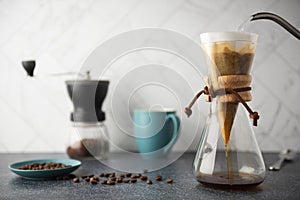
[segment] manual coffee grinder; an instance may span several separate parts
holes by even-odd
[[[74,75],[78,75],[81,79],[73,80],[67,80],[66,83],[68,94],[73,104],[74,111],[70,114],[71,127],[71,131],[69,132],[66,151],[70,157],[82,160],[85,159],[104,159],[109,150],[109,136],[104,122],[105,120],[105,112],[102,111],[102,105],[108,90],[109,81],[103,80],[91,80],[90,73],[83,74],[72,72],[43,75],[46,76],[55,76]],[[34,72],[36,62],[33,60],[31,61],[23,61],[22,64],[27,73],[28,76],[35,77]]]
[[[107,93],[109,81],[103,81],[91,80],[85,79],[87,80],[66,81],[67,88],[69,96],[71,99],[74,107],[74,111],[70,114],[70,119],[72,123],[72,129],[69,135],[69,143],[67,149],[67,153],[71,158],[84,159],[89,158],[104,159],[109,150],[109,142],[107,129],[104,122],[105,120],[105,114],[102,110],[102,105]]]

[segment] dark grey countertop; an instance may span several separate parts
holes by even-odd
[[[30,159],[47,158],[63,158],[67,156],[63,154],[0,154],[1,161],[0,164],[1,168],[0,175],[0,199],[70,199],[74,200],[79,199],[171,199],[245,199],[249,200],[254,199],[290,199],[300,199],[300,169],[299,154],[294,161],[283,166],[282,171],[273,172],[267,171],[267,176],[264,182],[254,189],[242,190],[215,189],[203,186],[196,181],[192,173],[192,162],[196,153],[185,153],[182,157],[172,164],[158,171],[147,173],[147,176],[154,180],[155,175],[159,174],[165,177],[169,177],[174,179],[173,184],[168,184],[163,181],[159,182],[153,181],[153,185],[148,185],[144,182],[140,181],[134,184],[127,184],[123,183],[112,186],[99,184],[93,185],[83,181],[79,183],[74,183],[70,180],[60,181],[53,180],[41,181],[37,181],[24,179],[10,172],[7,166],[11,163]],[[114,172],[115,170],[110,169],[96,160],[92,160],[84,163],[81,168],[89,169],[91,173],[108,172]],[[267,166],[278,159],[277,154],[265,153],[263,155]]]

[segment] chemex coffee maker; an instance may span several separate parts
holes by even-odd
[[[257,126],[259,118],[258,112],[252,110],[246,102],[252,101],[251,90],[251,85],[252,77],[250,73],[256,49],[258,34],[236,31],[234,32],[218,32],[204,33],[200,35],[201,43],[208,69],[208,75],[205,81],[206,85],[194,98],[190,104],[185,108],[185,112],[189,117],[192,113],[191,108],[199,96],[203,94],[207,96],[206,101],[210,103],[210,112],[201,136],[200,142],[193,165],[194,174],[200,183],[217,187],[244,187],[255,186],[263,182],[265,178],[265,166],[252,126]],[[251,17],[250,21],[263,19],[272,20],[280,25],[300,40],[300,32],[285,20],[275,14],[269,13],[257,13]]]
[[[65,81],[68,94],[73,104],[74,110],[70,115],[70,119],[72,126],[68,139],[66,150],[67,154],[72,158],[83,160],[84,159],[104,159],[109,150],[109,136],[104,122],[105,120],[105,112],[102,111],[102,105],[108,90],[109,81],[105,80],[91,80],[89,71],[87,71],[85,75],[83,74],[72,72],[52,74],[44,75],[47,76],[54,76],[77,75],[82,79],[74,80],[69,80]],[[35,77],[34,72],[35,66],[36,64],[34,60],[29,61],[23,61],[22,65],[26,71],[28,76]]]

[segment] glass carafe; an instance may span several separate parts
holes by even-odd
[[[210,113],[202,133],[201,139],[193,165],[195,175],[197,180],[202,183],[217,186],[226,186],[231,187],[240,186],[251,186],[260,184],[264,180],[265,174],[265,167],[263,159],[253,131],[252,125],[245,109],[238,98],[227,90],[228,88],[236,91],[245,102],[252,99],[249,85],[251,81],[250,71],[256,47],[257,35],[243,32],[222,32],[218,33],[206,33],[201,35],[201,44],[206,57],[206,61],[209,69],[207,83],[209,90],[210,98]]]
[[[242,106],[238,106],[234,121],[231,129],[230,138],[227,144],[225,146],[223,137],[220,128],[218,117],[218,100],[214,99],[210,106],[210,113],[207,119],[202,135],[196,156],[193,165],[196,178],[201,183],[219,186],[247,186],[260,184],[264,180],[265,174],[265,165],[252,128],[247,114]]]

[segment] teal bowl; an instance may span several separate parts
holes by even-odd
[[[9,169],[16,174],[25,178],[32,179],[52,179],[58,177],[65,176],[76,170],[81,164],[81,162],[77,160],[73,159],[42,159],[40,160],[31,160],[20,162],[14,163],[8,166]],[[39,170],[23,170],[17,169],[20,167],[28,164],[37,163],[45,163],[50,162],[61,163],[66,165],[70,165],[70,167],[59,169]]]

